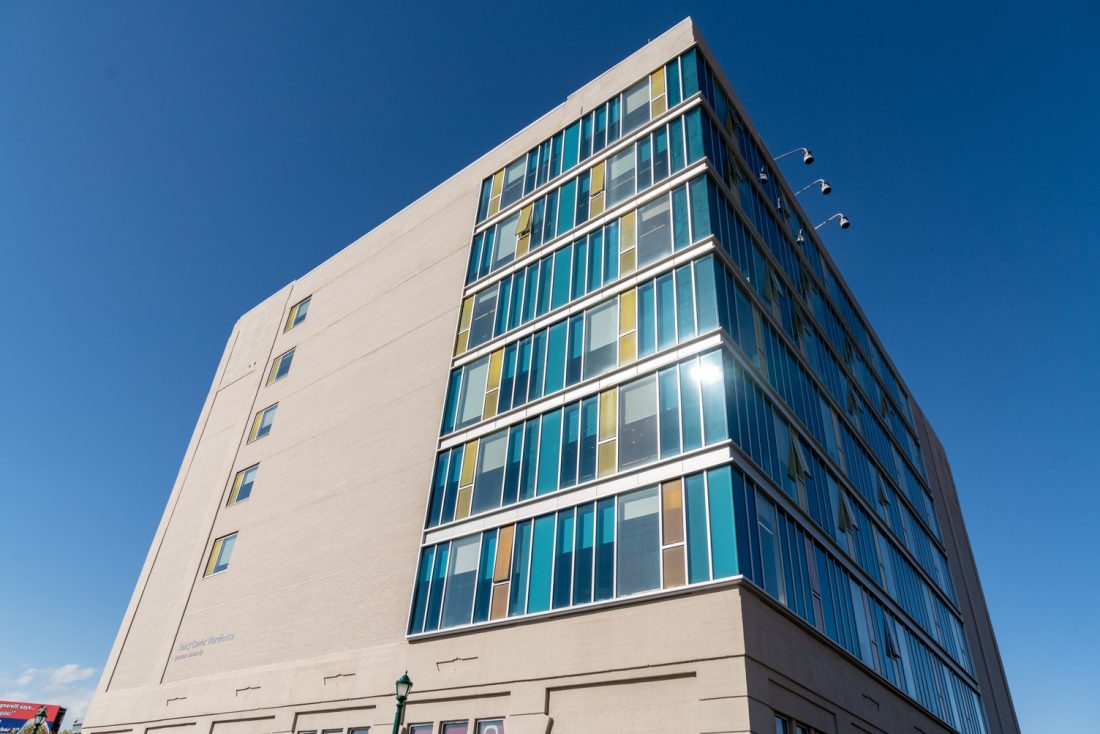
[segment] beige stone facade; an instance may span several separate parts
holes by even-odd
[[[369,727],[374,734],[390,731],[394,710],[393,680],[406,670],[415,683],[404,723],[470,720],[503,718],[508,734],[624,731],[773,733],[776,710],[823,732],[942,732],[948,728],[741,578],[706,587],[414,640],[406,637],[412,591],[475,214],[482,180],[552,133],[702,39],[687,19],[568,98],[563,104],[242,317],[234,327],[86,719],[87,734],[269,734]],[[1015,732],[1018,728],[943,450],[921,417],[917,417],[972,650],[990,732]],[[239,535],[228,572],[203,577],[212,541],[235,531]],[[259,462],[254,495],[237,505],[226,506],[234,473]],[[254,414],[278,403],[270,436],[248,441]],[[267,385],[270,361],[293,347],[296,351],[289,377]],[[310,296],[308,319],[284,332],[288,310]]]

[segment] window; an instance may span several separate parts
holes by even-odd
[[[617,366],[618,310],[618,305],[615,299],[587,310],[586,317],[584,367],[584,377],[588,378],[602,373]]]
[[[630,146],[624,150],[610,158],[608,163],[607,203],[609,207],[631,197],[635,192],[635,151],[634,146]]]
[[[469,734],[469,728],[468,721],[461,721],[459,722],[444,722],[442,725],[441,734]]]
[[[270,385],[276,381],[283,378],[289,372],[296,349],[292,349],[275,358],[272,363],[267,380],[267,385]]]
[[[643,79],[627,90],[623,95],[622,135],[626,135],[646,123],[650,117],[650,98],[649,81],[648,77]]]
[[[408,730],[408,734],[432,734],[434,724],[428,723],[426,724],[414,724],[409,726]]]
[[[475,296],[469,338],[469,349],[488,341],[492,337],[497,305],[497,299],[499,284],[494,285],[480,292]]]
[[[617,597],[657,588],[660,584],[660,555],[661,545],[658,530],[658,513],[660,505],[657,486],[620,496],[618,506]]]
[[[288,315],[284,328],[284,332],[288,331],[304,321],[307,316],[311,300],[311,296],[301,301],[292,307]]]
[[[233,533],[222,537],[215,540],[208,560],[204,575],[207,577],[221,572],[227,569],[235,546],[237,534]]]
[[[447,574],[446,591],[443,608],[443,627],[451,627],[469,623],[471,619],[471,612],[479,559],[480,533],[475,535],[453,541],[450,556],[450,567]]]
[[[525,167],[525,159],[521,157],[515,161],[505,169],[504,181],[501,196],[500,208],[503,209],[518,200],[523,195],[523,190]]]
[[[348,729],[348,734],[368,734],[369,730],[369,727],[353,727]]]
[[[492,270],[496,270],[513,260],[516,254],[517,238],[517,227],[520,216],[518,212],[499,223],[496,249],[492,265]]]
[[[277,410],[278,404],[274,404],[256,414],[252,426],[249,439],[250,442],[266,436],[270,433],[272,424]]]
[[[670,202],[667,196],[663,196],[639,208],[638,243],[638,268],[655,261],[671,252]]]
[[[256,474],[258,470],[258,464],[240,471],[235,475],[228,503],[230,506],[246,499],[250,496]]]
[[[478,465],[475,479],[472,506],[472,513],[480,513],[500,506],[508,441],[508,428],[482,439],[478,456]]]
[[[655,374],[620,387],[620,409],[618,443],[620,470],[657,460],[659,431],[657,401],[657,383]]]
[[[504,723],[503,719],[493,719],[489,720],[481,720],[477,722],[477,727],[476,734],[504,734]]]
[[[484,397],[488,374],[489,358],[486,357],[466,367],[459,403],[458,422],[456,427],[460,428],[471,424],[481,419],[484,408]]]

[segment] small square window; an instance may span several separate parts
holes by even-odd
[[[256,414],[254,420],[250,433],[249,442],[253,441],[266,436],[270,433],[278,404],[274,404]]]
[[[369,730],[369,727],[352,727],[348,729],[348,734],[368,734]]]
[[[232,505],[244,500],[250,496],[256,474],[258,470],[258,464],[240,471],[235,475],[229,499],[228,505]]]
[[[426,724],[414,724],[409,726],[408,730],[408,734],[432,734],[434,724],[428,723]]]
[[[304,321],[308,314],[311,298],[310,296],[296,304],[291,308],[284,326],[284,332],[288,331]]]
[[[469,734],[469,721],[454,721],[450,722],[444,722],[442,725],[441,734]]]
[[[291,366],[295,352],[295,348],[290,350],[275,358],[272,363],[267,380],[267,385],[270,385],[286,376]]]
[[[227,569],[234,549],[237,537],[237,533],[233,533],[222,537],[215,540],[209,557],[204,576],[210,576],[221,572]]]
[[[504,720],[499,718],[493,719],[479,720],[477,724],[476,734],[504,734]]]

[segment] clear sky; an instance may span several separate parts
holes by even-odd
[[[1023,730],[1094,731],[1099,718],[1100,586],[1095,547],[1100,471],[1100,179],[1100,43],[1098,4],[639,2],[476,3],[0,2],[0,385],[0,517],[7,536],[0,553],[5,593],[0,608],[0,698],[27,697],[81,707],[105,662],[230,329],[241,313],[325,259],[561,101],[565,96],[685,16],[694,16],[773,152],[809,144],[818,163],[783,166],[795,186],[825,175],[835,188],[830,199],[805,198],[811,216],[824,218],[840,208],[853,219],[851,230],[825,229],[825,240],[894,360],[948,449]]]

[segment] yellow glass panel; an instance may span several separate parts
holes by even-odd
[[[650,78],[651,98],[654,99],[665,94],[665,69],[662,67],[650,73]]]
[[[487,389],[491,390],[499,388],[500,384],[502,364],[504,351],[503,348],[495,351],[490,355]]]
[[[617,391],[615,387],[600,393],[599,414],[599,431],[598,436],[599,440],[603,440],[616,437],[617,415]]]
[[[297,304],[291,308],[284,326],[284,332],[288,331],[291,328],[298,309],[298,305]]]
[[[473,480],[479,444],[479,439],[473,439],[466,444],[464,452],[461,472],[459,486],[462,487],[472,484]]]
[[[606,165],[605,161],[601,161],[592,168],[590,179],[590,194],[593,196],[604,191],[605,177],[605,169]]]
[[[529,232],[522,235],[517,242],[516,259],[520,259],[528,253],[530,241],[530,234]]]
[[[590,219],[603,213],[604,207],[605,194],[601,192],[591,197],[589,208],[589,217]]]
[[[683,503],[683,497],[681,480],[677,479],[662,484],[662,500],[663,544],[667,545],[684,542]]]
[[[603,477],[614,473],[616,468],[616,452],[617,440],[611,440],[599,445],[598,449],[597,464],[597,476]]]
[[[220,538],[215,541],[210,553],[208,561],[204,575],[207,576],[211,575],[216,565],[217,558],[219,554],[223,539]]]
[[[236,501],[240,488],[243,482],[243,477],[246,471],[241,471],[236,474],[233,483],[229,503],[232,504]]]
[[[472,313],[474,300],[474,296],[471,296],[463,300],[460,318],[459,331],[464,331],[469,330],[472,322]]]
[[[500,197],[499,195],[490,199],[487,216],[492,216],[498,213],[500,204]]]
[[[621,253],[635,246],[636,242],[636,211],[630,211],[622,216],[620,220],[620,240],[619,247]]]
[[[497,410],[499,394],[499,389],[495,389],[487,392],[483,402],[483,420],[486,420],[495,416]]]
[[[503,168],[495,173],[492,180],[490,195],[491,198],[501,196],[503,181],[505,171]]]
[[[493,582],[507,581],[511,571],[510,563],[511,561],[514,532],[514,525],[508,525],[500,528],[496,550],[496,555],[493,576]]]
[[[490,615],[491,620],[506,618],[507,614],[507,608],[510,584],[507,582],[493,586]]]
[[[637,317],[636,306],[636,289],[631,289],[621,294],[619,300],[619,333],[622,334],[635,330]]]
[[[521,209],[517,229],[517,233],[522,235],[530,231],[532,212],[532,205],[529,204]]]
[[[651,101],[651,116],[656,117],[664,113],[667,109],[667,98],[663,95]]]
[[[620,254],[620,274],[625,275],[633,272],[636,268],[636,248],[632,248]]]
[[[685,556],[685,545],[679,545],[662,550],[662,556],[664,576],[664,582],[663,587],[666,589],[679,587],[685,585],[686,581]]]
[[[285,355],[281,355],[273,360],[269,373],[266,384],[270,385],[274,382],[279,366]]]
[[[461,354],[467,350],[468,345],[469,331],[461,331],[456,339],[455,350],[454,354],[457,356]]]
[[[250,431],[250,440],[255,440],[257,434],[262,420],[262,412],[255,415],[252,427]]]
[[[637,356],[637,345],[636,332],[620,336],[619,340],[618,359],[619,366],[623,366],[635,360]]]
[[[455,517],[456,520],[463,519],[470,515],[472,496],[472,487],[466,487],[459,490],[457,497],[457,503]]]

